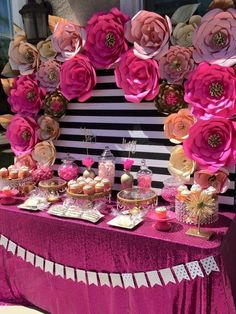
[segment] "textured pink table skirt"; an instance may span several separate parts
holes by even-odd
[[[13,206],[0,206],[0,233],[18,245],[48,260],[64,265],[89,271],[113,273],[125,273],[144,272],[166,268],[185,263],[202,259],[213,255],[220,270],[202,278],[198,276],[192,280],[184,280],[179,283],[169,283],[163,286],[126,288],[90,285],[53,275],[36,267],[7,251],[4,247],[0,245],[0,302],[14,302],[34,305],[49,313],[66,314],[198,314],[231,314],[235,313],[232,294],[236,292],[236,230],[236,222],[232,214],[221,214],[218,222],[210,229],[216,232],[211,241],[186,236],[185,232],[188,227],[174,222],[170,233],[158,232],[153,228],[153,221],[149,218],[138,228],[133,231],[127,231],[110,227],[105,223],[112,217],[107,217],[100,223],[96,225],[80,221],[62,219],[49,216],[46,212],[32,213],[20,210]]]

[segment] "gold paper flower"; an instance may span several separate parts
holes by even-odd
[[[185,181],[187,181],[190,179],[190,175],[194,172],[196,164],[195,162],[187,157],[184,152],[182,145],[177,145],[172,151],[170,157],[168,166],[168,170],[172,175],[176,176]]]
[[[32,152],[32,158],[36,161],[37,161],[39,165],[46,166],[51,166],[54,164],[56,157],[56,151],[55,147],[52,142],[53,141],[44,141],[35,145],[35,146]]]
[[[60,133],[60,130],[59,123],[53,119],[49,116],[41,116],[38,120],[39,129],[39,133],[38,138],[41,140],[53,140],[57,139]]]
[[[44,62],[45,62],[49,59],[51,59],[55,57],[56,56],[56,52],[54,51],[52,47],[51,36],[46,39],[47,40],[41,41],[37,44],[37,48],[39,52],[40,60]]]
[[[201,223],[214,213],[216,205],[216,201],[214,197],[213,198],[211,194],[207,194],[203,192],[199,193],[191,193],[189,197],[187,198],[186,203],[186,208],[188,212],[190,218],[191,218]]]
[[[183,140],[187,138],[189,133],[189,129],[194,123],[194,118],[193,116],[188,109],[182,109],[177,112],[179,113],[174,113],[170,115],[165,119],[164,124],[164,132],[166,136],[170,139],[170,141],[176,144],[183,142]]]
[[[57,90],[57,91],[47,95],[44,100],[44,106],[45,114],[50,116],[53,118],[57,119],[63,116],[66,112],[67,107],[68,103],[67,99],[62,95],[60,91]]]
[[[214,0],[209,4],[209,8],[210,10],[213,9],[218,8],[224,10],[226,10],[230,8],[234,8],[235,7],[234,2],[233,0]]]
[[[188,105],[184,100],[184,90],[182,86],[180,85],[163,83],[160,85],[160,89],[158,94],[155,100],[155,105],[157,109],[160,113],[168,114],[175,113],[179,111],[179,109],[186,108],[188,107]]]

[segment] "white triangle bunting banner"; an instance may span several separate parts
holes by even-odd
[[[135,280],[138,288],[143,287],[141,286],[148,287],[148,285],[145,274],[144,272],[140,272],[138,273],[134,273]]]
[[[207,275],[208,275],[213,271],[219,272],[220,270],[213,256],[211,256],[200,260],[201,263]]]
[[[20,246],[17,246],[17,256],[23,259],[24,261],[25,259],[25,254],[26,250]]]
[[[44,258],[40,257],[41,256],[36,255],[35,260],[35,266],[38,267],[42,270],[44,270]]]
[[[8,240],[5,236],[1,235],[0,238],[0,245],[1,245],[6,249],[7,249],[8,241]]]
[[[97,273],[95,272],[87,271],[88,284],[90,285],[93,284],[97,286],[98,286],[98,284]]]
[[[34,262],[35,256],[32,252],[28,251],[26,251],[26,262],[28,262],[33,265],[34,265]]]
[[[14,256],[15,255],[17,246],[14,242],[10,240],[8,244],[7,251],[11,252]]]
[[[44,267],[45,272],[48,272],[53,275],[54,263],[51,261],[45,259],[45,269]]]
[[[119,287],[123,288],[123,284],[122,283],[120,274],[112,273],[111,272],[110,276],[112,284],[112,287]]]
[[[176,283],[175,279],[172,273],[170,268],[164,268],[166,269],[162,269],[159,271],[161,275],[165,285],[168,285],[166,284],[173,282],[171,283]]]
[[[148,279],[150,283],[150,286],[153,287],[156,285],[158,285],[162,286],[162,284],[159,276],[157,271],[148,271],[150,272],[146,272]]]
[[[77,282],[82,282],[86,284],[87,282],[86,278],[86,274],[84,270],[76,269]]]
[[[179,283],[183,281],[181,280],[190,280],[190,278],[184,265],[185,264],[179,264],[181,265],[173,266],[172,269],[174,272]]]
[[[125,289],[126,288],[131,287],[131,288],[135,288],[135,284],[134,282],[132,273],[122,273],[122,276]]]
[[[194,262],[190,262],[186,263],[186,266],[189,272],[192,279],[194,279],[198,276],[200,277],[204,277],[204,275],[198,262],[199,261],[192,261]]]
[[[99,271],[98,275],[100,283],[101,286],[105,286],[105,285],[109,287],[110,287],[110,283],[108,273],[100,273]]]
[[[71,267],[67,267],[66,265],[65,269],[66,279],[72,279],[70,280],[75,281],[75,269]]]
[[[56,263],[55,264],[55,274],[56,276],[60,276],[60,277],[64,278],[64,266],[60,264]]]

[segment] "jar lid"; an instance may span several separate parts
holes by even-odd
[[[110,149],[109,146],[105,146],[105,148],[103,152],[99,158],[101,160],[114,160],[115,158]]]
[[[71,162],[71,163],[75,161],[75,158],[73,157],[68,153],[67,153],[66,157],[65,157],[61,160],[64,162]]]
[[[146,164],[146,160],[144,158],[141,162],[140,170],[138,171],[138,175],[147,175],[151,176],[152,175],[152,171],[148,168]]]

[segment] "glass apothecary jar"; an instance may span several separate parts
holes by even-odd
[[[161,195],[163,199],[169,203],[170,203],[170,210],[174,210],[175,208],[175,199],[178,191],[178,187],[184,184],[183,180],[182,180],[179,178],[174,176],[170,176],[170,177],[163,181],[164,186],[161,191]]]
[[[111,151],[110,150],[109,146],[106,146],[103,152],[99,158],[98,161],[98,175],[99,177],[109,179],[112,185],[114,184],[115,174],[115,158]]]
[[[62,163],[58,168],[58,174],[60,178],[65,180],[68,181],[72,180],[76,178],[77,178],[79,172],[79,168],[75,162],[75,158],[74,158],[68,154],[67,154],[66,158],[62,159]]]
[[[138,187],[140,188],[149,189],[151,188],[152,178],[152,171],[148,168],[146,164],[146,160],[143,159],[141,162],[140,170],[138,171],[137,176]]]

